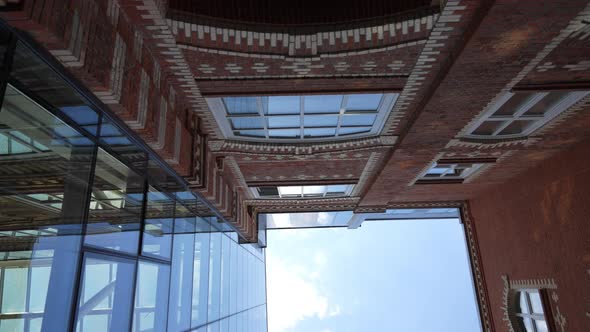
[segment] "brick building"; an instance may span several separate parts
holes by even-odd
[[[189,189],[204,198],[245,242],[258,242],[258,213],[350,210],[359,215],[399,208],[460,207],[465,224],[483,331],[543,331],[526,325],[545,320],[551,331],[589,331],[590,325],[590,229],[588,225],[590,168],[590,3],[582,0],[525,1],[499,0],[344,1],[324,6],[305,0],[296,6],[265,0],[188,1],[184,0],[82,0],[4,1],[1,17],[61,65],[186,181]],[[535,295],[540,294],[543,308],[534,308]]]

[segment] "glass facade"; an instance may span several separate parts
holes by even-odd
[[[206,331],[266,331],[265,250],[254,244],[241,244],[238,237],[205,202],[188,190],[185,183],[86,92],[57,70],[51,62],[13,32],[1,26],[0,111],[0,331]]]

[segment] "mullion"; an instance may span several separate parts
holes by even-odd
[[[349,96],[348,95],[344,95],[342,99],[341,105],[340,108],[338,115],[338,121],[336,129],[335,137],[338,137],[340,133],[340,129],[342,125],[342,121],[345,110],[345,105],[347,105]]]
[[[258,97],[256,98],[257,102],[258,114],[261,119],[262,119],[265,136],[266,139],[269,139],[269,133],[267,120],[263,110],[263,106],[262,99],[264,97]]]

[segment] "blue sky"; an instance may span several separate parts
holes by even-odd
[[[268,312],[269,332],[349,332],[372,331],[433,332],[472,332],[481,330],[478,317],[462,226],[458,220],[397,220],[393,221],[367,221],[358,229],[334,228],[324,229],[274,230],[268,232],[267,265]]]

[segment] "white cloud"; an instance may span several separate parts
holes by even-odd
[[[340,314],[340,306],[331,307],[328,299],[313,281],[313,275],[317,275],[318,271],[310,271],[302,266],[295,266],[289,265],[283,260],[271,255],[267,255],[267,286],[268,316],[269,332],[280,332],[287,331],[296,326],[298,322],[310,318],[317,318],[322,319]],[[316,259],[322,256],[316,256]]]
[[[320,267],[323,267],[327,262],[327,257],[324,251],[319,251],[315,253],[314,260],[316,264]]]

